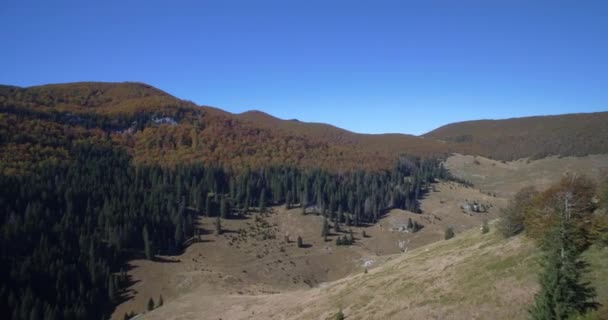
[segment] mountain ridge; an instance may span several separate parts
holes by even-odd
[[[65,158],[72,141],[92,141],[96,143],[109,138],[111,142],[125,148],[132,155],[136,163],[172,165],[196,162],[227,167],[238,170],[273,165],[287,165],[305,168],[321,168],[333,171],[380,170],[391,168],[400,155],[407,154],[418,156],[443,156],[456,152],[464,154],[479,155],[501,160],[552,155],[584,155],[594,153],[608,153],[608,130],[603,124],[608,122],[608,112],[602,113],[526,117],[501,120],[473,120],[445,125],[420,136],[397,133],[373,134],[356,133],[328,124],[280,119],[257,109],[235,114],[210,106],[198,105],[141,82],[77,82],[24,87],[0,85],[0,131],[4,136],[0,142],[0,150],[4,153],[0,170],[22,171],[36,161],[49,158],[60,161]]]

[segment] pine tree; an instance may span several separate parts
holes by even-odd
[[[222,231],[221,221],[221,217],[219,215],[216,217],[215,228],[215,234],[217,235],[221,235],[223,230]]]
[[[152,298],[150,298],[147,305],[147,310],[149,311],[153,310],[155,306],[154,301]]]
[[[152,247],[147,228],[147,225],[144,225],[143,232],[144,249],[146,257],[148,260],[152,260],[153,258]]]
[[[453,227],[450,226],[446,228],[444,234],[444,239],[447,240],[453,238],[455,235]]]
[[[323,222],[321,236],[325,238],[326,238],[329,232],[329,226],[326,218],[325,220],[324,218]]]
[[[226,219],[228,214],[227,211],[228,213],[227,201],[225,196],[222,196],[220,203],[220,215],[222,219]]]
[[[266,210],[266,206],[265,191],[263,188],[260,194],[259,207],[259,211],[260,213],[264,213]]]
[[[580,259],[580,252],[575,245],[574,238],[575,229],[564,212],[560,217],[561,221],[548,235],[549,239],[544,242],[545,248],[544,269],[540,276],[540,290],[536,295],[534,304],[530,311],[531,319],[535,320],[554,319],[567,319],[598,307],[598,303],[594,303],[595,291],[588,283],[582,282],[582,276],[586,270],[587,264]]]

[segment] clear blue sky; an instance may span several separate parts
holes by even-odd
[[[259,109],[279,117],[330,123],[353,131],[370,133],[395,132],[419,134],[450,122],[474,119],[608,110],[608,1],[460,0],[432,1],[330,1],[305,0],[257,1],[54,1],[3,0],[0,8],[0,83],[25,86],[49,83],[81,81],[137,81],[149,83],[178,97],[236,112]]]

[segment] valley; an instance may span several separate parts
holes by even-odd
[[[9,214],[2,220],[6,266],[0,303],[15,318],[75,319],[90,318],[95,313],[105,319],[333,319],[341,309],[348,319],[487,319],[524,319],[537,291],[542,253],[534,234],[500,234],[506,211],[531,216],[516,223],[542,229],[546,219],[533,220],[535,214],[546,214],[551,197],[574,193],[543,194],[543,190],[580,190],[573,194],[587,202],[582,211],[585,237],[597,243],[583,253],[592,268],[586,276],[597,290],[597,301],[608,301],[604,266],[608,261],[605,247],[605,202],[601,189],[608,173],[607,138],[602,122],[605,113],[454,123],[420,136],[397,134],[358,134],[326,124],[279,119],[257,110],[236,114],[182,100],[142,83],[98,83],[92,82],[20,88],[0,85],[0,184],[4,187],[0,199]],[[520,190],[532,185],[538,192],[525,210],[514,206]],[[64,294],[53,296],[52,285],[37,286],[32,277],[42,277]],[[525,128],[528,140],[509,128]],[[570,138],[556,137],[551,133],[558,129]],[[594,130],[593,140],[584,129]]]

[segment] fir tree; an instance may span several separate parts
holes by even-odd
[[[215,228],[215,234],[217,235],[221,235],[223,231],[222,229],[221,222],[221,217],[219,215],[216,217]]]
[[[220,203],[220,215],[222,219],[226,219],[228,215],[228,208],[227,201],[225,196],[222,196]]]
[[[143,233],[144,249],[146,257],[148,260],[152,260],[153,258],[152,247],[149,236],[147,225],[145,225],[142,232]]]
[[[544,268],[540,276],[540,289],[535,298],[534,304],[530,311],[531,319],[535,320],[554,319],[567,319],[598,307],[597,303],[593,301],[595,294],[594,288],[588,283],[582,281],[582,276],[586,270],[587,264],[580,259],[580,252],[575,244],[574,239],[575,228],[564,212],[560,217],[561,221],[549,234],[548,239],[544,242],[545,257],[543,263]]]
[[[326,238],[329,232],[329,226],[326,218],[323,222],[321,236],[325,238]]]
[[[266,206],[265,191],[263,188],[262,191],[260,193],[259,207],[259,211],[260,213],[264,213],[266,210]]]
[[[147,310],[149,311],[153,310],[155,306],[154,301],[152,298],[150,298],[147,304]]]
[[[450,226],[446,228],[444,234],[444,239],[447,240],[448,240],[454,237],[455,235],[453,227]]]

